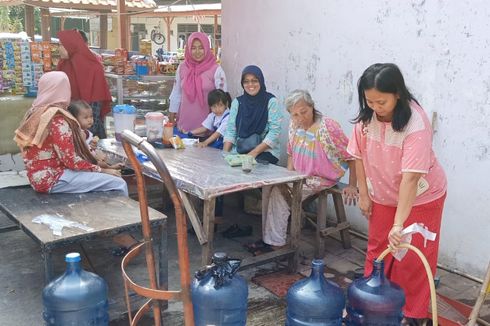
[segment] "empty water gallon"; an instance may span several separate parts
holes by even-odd
[[[356,280],[349,286],[347,296],[347,310],[346,325],[370,325],[399,326],[403,317],[402,310],[405,303],[405,296],[403,290],[396,284],[388,280],[384,274],[384,262],[375,260],[372,275],[362,278]]]
[[[195,326],[207,326],[211,325],[222,326],[246,326],[247,309],[248,287],[246,281],[240,276],[236,274],[241,262],[240,260],[228,258],[226,253],[218,252],[213,255],[212,261],[212,265],[204,267],[197,272],[191,286],[191,291],[195,322]]]
[[[109,320],[108,311],[108,299],[107,301],[108,288],[106,282],[100,277],[93,273],[85,271],[81,268],[80,263],[81,259],[79,253],[68,253],[65,258],[67,264],[65,273],[47,285],[43,291],[43,303],[44,307],[43,316],[46,325],[67,326],[67,325],[86,326],[97,326],[108,325]]]
[[[312,268],[310,277],[300,280],[293,284],[289,289],[287,295],[287,313],[286,326],[342,326],[342,315],[345,304],[345,300],[343,290],[336,284],[324,278],[324,264],[323,260],[318,259],[312,261]]]

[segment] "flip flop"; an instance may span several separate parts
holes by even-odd
[[[266,246],[270,246],[268,244],[264,243],[262,239],[260,239],[252,243],[248,243],[243,245],[244,248],[249,252],[253,254],[256,251]]]
[[[252,253],[253,256],[257,256],[270,252],[274,251],[274,248],[273,250],[272,246],[266,244],[266,245],[260,248],[253,252]]]

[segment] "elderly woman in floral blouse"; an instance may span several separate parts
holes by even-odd
[[[343,191],[345,203],[354,204],[358,197],[356,175],[354,165],[354,158],[346,152],[348,139],[337,122],[325,116],[315,109],[315,104],[308,92],[304,90],[296,90],[289,94],[285,101],[286,107],[291,117],[287,150],[288,158],[287,168],[291,170],[295,170],[309,176],[304,184],[302,196],[303,200],[325,189],[336,185],[349,168],[349,184]],[[263,239],[251,244],[246,245],[247,249],[255,255],[270,251],[286,245],[286,236],[289,213],[289,207],[279,188],[274,186],[271,191],[271,195],[267,212],[263,218]]]

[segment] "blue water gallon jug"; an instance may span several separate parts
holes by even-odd
[[[289,289],[287,295],[287,313],[286,326],[342,326],[342,315],[345,304],[345,300],[343,290],[335,283],[324,278],[324,260],[317,259],[312,261],[312,269],[309,277],[295,282]]]
[[[219,325],[222,326],[246,326],[248,289],[247,282],[240,276],[236,274],[241,262],[240,260],[228,258],[226,254],[219,251],[213,255],[212,261],[212,265],[204,267],[195,273],[195,277],[191,286],[191,291],[195,322],[195,326]]]
[[[402,309],[405,303],[405,296],[403,290],[396,284],[388,280],[384,274],[384,262],[375,260],[372,275],[362,278],[356,280],[349,286],[347,296],[347,310],[346,325],[380,325],[389,326],[387,325],[399,326],[403,317]]]
[[[80,264],[81,259],[79,253],[70,253],[66,255],[65,260],[67,265],[65,273],[48,284],[43,291],[43,303],[44,307],[43,316],[46,325],[66,326],[68,325],[85,326],[97,326],[108,325],[109,320],[108,311],[108,299],[107,301],[108,288],[106,282],[100,277],[95,274],[82,270]]]

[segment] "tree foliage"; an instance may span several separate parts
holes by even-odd
[[[17,33],[25,30],[25,6],[0,6],[0,32],[8,32]],[[39,8],[34,8],[34,25],[36,35],[41,33],[41,17]]]

